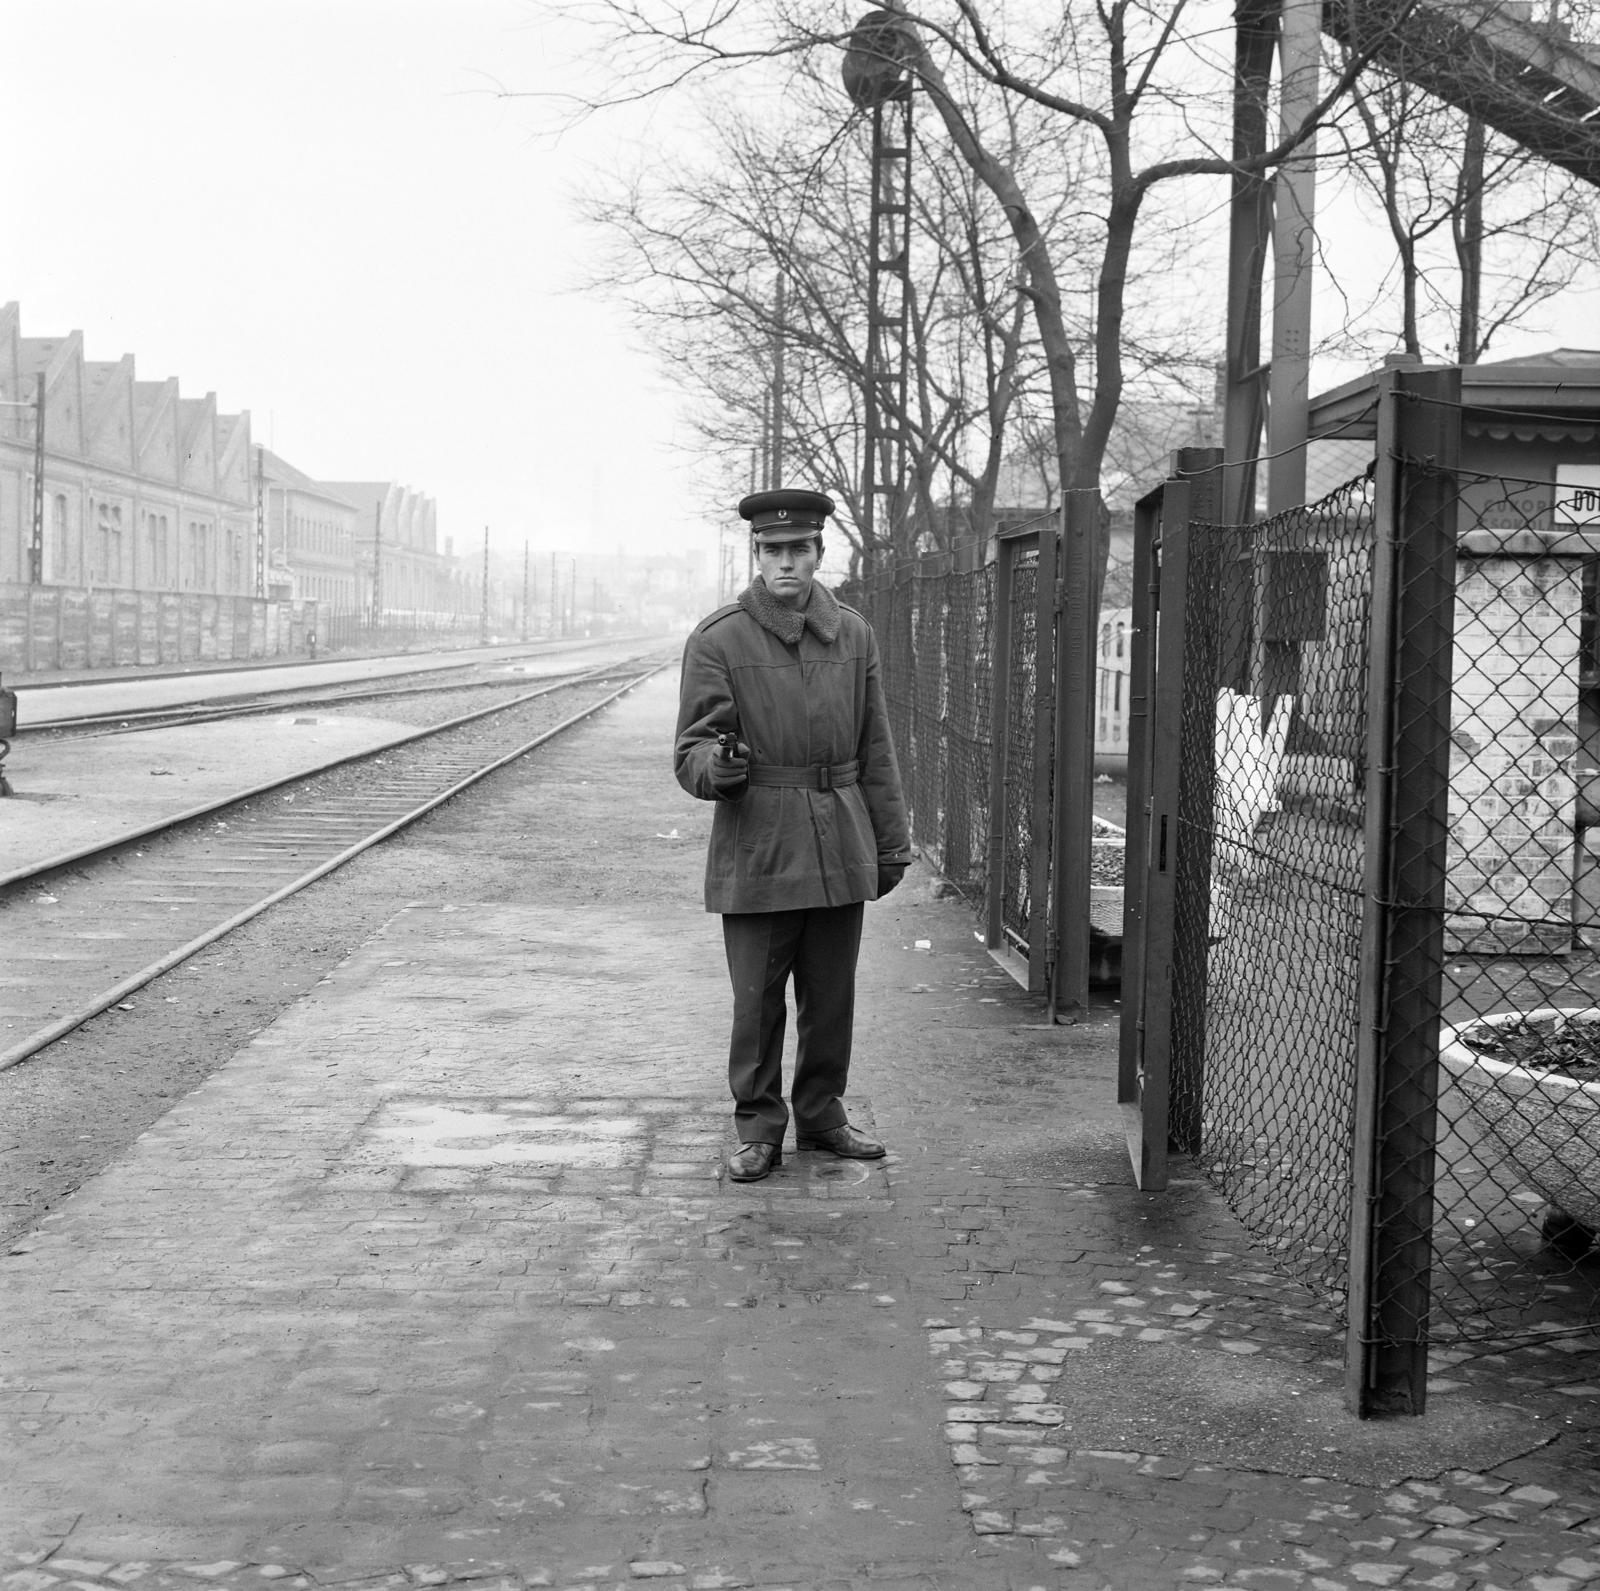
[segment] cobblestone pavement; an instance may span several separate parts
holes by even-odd
[[[0,1459],[0,1591],[302,1587],[913,1587],[939,1591],[1435,1588],[1439,1591],[1554,1591],[1600,1583],[1600,1357],[1589,1339],[1510,1356],[1441,1358],[1425,1420],[1358,1424],[1341,1412],[1341,1340],[1308,1296],[1274,1274],[1202,1183],[1151,1196],[1132,1189],[1113,1094],[1115,1014],[1054,1030],[975,943],[969,911],[922,872],[868,914],[852,1118],[889,1139],[889,1160],[869,1165],[792,1152],[768,1182],[740,1187],[718,1177],[730,1116],[719,1076],[727,1005],[716,921],[698,908],[706,812],[680,796],[665,765],[674,694],[670,676],[639,691],[570,741],[437,822],[436,844],[520,847],[498,894],[410,901],[382,932],[0,1260],[5,1440]]]

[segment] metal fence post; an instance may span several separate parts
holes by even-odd
[[[991,704],[992,733],[990,758],[986,868],[986,903],[985,944],[992,950],[1004,944],[1004,907],[1007,769],[1012,685],[1010,663],[1012,640],[1012,605],[1017,547],[1015,541],[1002,537],[997,542],[993,604]]]
[[[1092,563],[1099,544],[1100,499],[1076,489],[1066,493],[1062,514],[1055,653],[1054,806],[1052,817],[1052,875],[1050,931],[1054,949],[1050,996],[1051,1012],[1072,1023],[1087,1017],[1089,996],[1089,917],[1091,896],[1094,652],[1098,615],[1089,608],[1098,581]]]
[[[1130,1155],[1138,1188],[1158,1191],[1167,1185],[1167,1084],[1165,1047],[1147,1051],[1146,983],[1148,911],[1153,746],[1152,691],[1155,658],[1157,590],[1156,545],[1164,509],[1163,490],[1159,488],[1136,505],[1128,710],[1128,754],[1121,1016],[1119,1038],[1118,1103],[1122,1110]]]
[[[1171,745],[1156,744],[1177,763],[1172,896],[1170,1056],[1170,1130],[1173,1143],[1191,1155],[1200,1152],[1203,1111],[1215,789],[1219,608],[1218,566],[1222,547],[1214,527],[1222,511],[1222,450],[1212,448],[1184,448],[1174,455],[1174,473],[1189,482],[1184,537],[1186,549],[1182,661],[1175,684],[1181,696],[1180,727]]]
[[[977,662],[972,645],[969,606],[963,602],[958,612],[957,593],[963,590],[956,572],[960,562],[959,553],[948,560],[948,569],[941,580],[940,631],[944,668],[940,682],[939,721],[941,728],[940,756],[945,830],[944,872],[965,882],[972,872],[970,797],[972,770],[964,751],[957,755],[952,704],[972,701]]]
[[[1359,1417],[1424,1413],[1431,1277],[1437,1079],[1443,955],[1456,555],[1456,497],[1461,425],[1459,370],[1387,372],[1381,377],[1377,457],[1377,534],[1369,675],[1361,998],[1353,1143],[1346,1403]]]
[[[1051,846],[1053,823],[1052,776],[1055,734],[1055,660],[1056,584],[1059,568],[1059,530],[1047,524],[1039,531],[1036,588],[1035,672],[1033,783],[1030,825],[1028,947],[1029,993],[1045,995],[1057,947],[1052,943]]]

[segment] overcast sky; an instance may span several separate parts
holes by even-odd
[[[541,89],[571,82],[573,39],[553,37],[524,0],[5,0],[0,89],[12,149],[0,246],[0,300],[20,301],[24,336],[83,330],[88,358],[109,361],[131,351],[142,380],[176,375],[186,396],[214,391],[224,411],[251,410],[255,437],[319,479],[398,479],[438,499],[441,533],[471,547],[489,525],[496,541],[596,548],[691,536],[709,548],[716,533],[692,512],[673,443],[677,405],[612,304],[574,291],[590,240],[574,228],[570,200],[589,162],[625,161],[643,122],[610,120],[553,143],[549,107],[499,98],[494,87]]]
[[[548,103],[503,98],[496,89],[561,90],[582,79],[589,36],[555,31],[528,0],[4,0],[0,93],[12,148],[0,245],[0,300],[20,300],[25,336],[83,330],[89,359],[134,355],[142,379],[177,377],[190,397],[214,390],[224,411],[250,409],[256,438],[320,479],[398,479],[438,500],[441,534],[475,548],[487,525],[498,543],[611,551],[620,546],[714,545],[718,527],[694,511],[674,394],[610,302],[575,290],[594,240],[574,223],[572,201],[591,167],[629,167],[640,144],[670,147],[672,107],[597,119],[556,142]],[[1497,351],[1600,341],[1593,295]]]

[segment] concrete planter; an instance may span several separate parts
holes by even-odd
[[[1519,1034],[1572,1040],[1574,1028],[1593,1029],[1593,1045],[1600,1050],[1600,1008],[1568,1010],[1547,1008],[1491,1015],[1441,1030],[1441,1110],[1447,1114],[1469,1113],[1479,1131],[1480,1141],[1498,1151],[1519,1181],[1548,1201],[1545,1234],[1550,1243],[1578,1253],[1586,1250],[1600,1228],[1600,1081],[1582,1081],[1558,1071],[1520,1064],[1496,1054],[1496,1030],[1516,1029]],[[1504,1053],[1515,1053],[1511,1046],[1499,1040]]]

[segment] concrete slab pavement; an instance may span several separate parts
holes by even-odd
[[[728,1003],[716,922],[699,909],[706,810],[680,796],[667,765],[674,682],[652,682],[457,813],[482,845],[529,826],[548,836],[548,865],[515,873],[499,896],[412,900],[347,963],[173,1110],[136,1147],[1,1258],[0,1591],[213,1585],[531,1586],[1077,1588],[1433,1586],[1442,1591],[1559,1591],[1600,1581],[1600,1494],[1593,1471],[1600,1370],[1591,1345],[1441,1375],[1427,1420],[1359,1427],[1339,1410],[1339,1337],[1311,1299],[1273,1274],[1208,1187],[1191,1179],[1158,1196],[1131,1188],[1113,1099],[1114,1013],[1075,1029],[1051,1028],[975,942],[966,906],[935,893],[924,870],[868,914],[851,1113],[892,1145],[878,1165],[794,1153],[768,1182],[740,1187],[717,1176],[730,1133],[721,1062]]]

